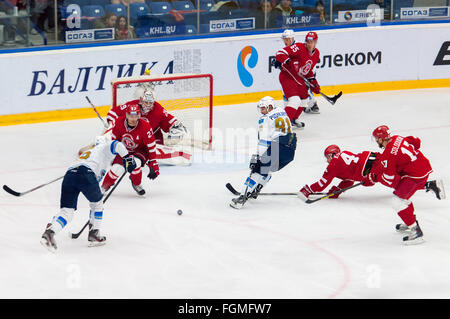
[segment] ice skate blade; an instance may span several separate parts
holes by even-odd
[[[231,203],[228,205],[233,208],[239,210],[244,206],[240,204]]]
[[[412,240],[403,240],[403,244],[407,246],[414,245],[416,245],[424,243],[426,241],[422,238],[424,237],[420,237]]]
[[[55,248],[52,246],[47,245],[46,240],[42,238],[40,241],[41,245],[49,251],[53,253],[55,253],[56,252],[56,248]]]
[[[101,242],[93,241],[91,242],[90,240],[88,243],[88,247],[95,247],[102,246],[106,244],[106,241]]]

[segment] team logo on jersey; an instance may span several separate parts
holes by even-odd
[[[246,68],[245,64],[247,56],[249,56],[248,63],[248,68],[254,68],[258,61],[258,54],[256,49],[252,46],[245,46],[240,52],[237,59],[237,69],[239,77],[241,82],[244,86],[249,87],[253,84],[253,77],[250,73]]]
[[[310,60],[308,60],[304,66],[300,69],[300,71],[303,75],[307,75],[310,71],[312,68],[312,61]]]
[[[121,142],[125,144],[126,148],[129,150],[133,150],[137,148],[137,146],[134,140],[132,135],[128,134],[124,134]]]

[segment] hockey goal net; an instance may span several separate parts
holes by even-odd
[[[145,89],[151,89],[154,94],[155,100],[163,106],[165,110],[179,119],[188,130],[190,134],[189,140],[192,145],[210,149],[212,144],[213,87],[213,78],[211,74],[172,74],[168,75],[146,75],[135,77],[124,77],[111,80],[112,92],[112,107],[122,104],[131,100],[138,99]]]

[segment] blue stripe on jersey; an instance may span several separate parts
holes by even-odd
[[[259,140],[258,146],[259,145],[265,146],[269,146],[271,145],[271,141],[263,140]]]
[[[57,222],[60,224],[63,229],[66,225],[67,223],[67,222],[63,217],[59,216],[56,221]]]
[[[113,140],[112,144],[111,142],[110,150],[112,154],[117,155],[118,153],[116,151],[116,146],[118,142],[117,140]]]

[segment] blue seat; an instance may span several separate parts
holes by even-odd
[[[122,4],[107,4],[109,5],[105,5],[105,10],[106,12],[110,12],[115,14],[118,16],[127,16],[127,11],[126,7]]]
[[[130,3],[129,6],[130,18],[130,22],[129,20],[130,25],[134,25],[137,21],[139,17],[140,16],[148,14],[150,12],[149,8],[146,3]]]
[[[105,12],[103,7],[98,5],[89,5],[81,7],[82,11],[82,13],[81,11],[82,16],[93,17],[99,18],[105,15]]]
[[[111,1],[109,0],[91,0],[91,4],[99,5],[103,7],[104,7],[109,4],[111,4]]]
[[[184,22],[187,25],[197,25],[197,13],[195,12],[191,13],[185,13],[183,14]]]
[[[307,6],[311,7],[315,7],[317,0],[304,0],[304,5]]]
[[[65,7],[66,7],[71,4],[76,4],[80,6],[81,7],[89,5],[94,4],[93,1],[89,0],[64,0],[63,5]]]
[[[195,7],[191,1],[184,0],[180,0],[176,1],[173,1],[171,2],[173,9],[181,11],[186,10],[195,10]]]
[[[202,10],[209,11],[215,4],[216,3],[212,0],[200,0],[199,9]]]
[[[184,28],[184,34],[187,35],[193,35],[197,34],[197,30],[195,26],[191,25],[185,25]]]
[[[208,31],[209,29],[209,22],[212,20],[220,20],[225,18],[225,15],[220,12],[216,11],[210,11],[208,12],[202,12],[200,15],[200,24],[207,24],[208,26]],[[199,31],[202,32],[202,29]]]
[[[171,5],[167,2],[163,1],[159,2],[152,2],[150,5],[150,7],[152,14],[164,14],[170,12],[172,9]]]

